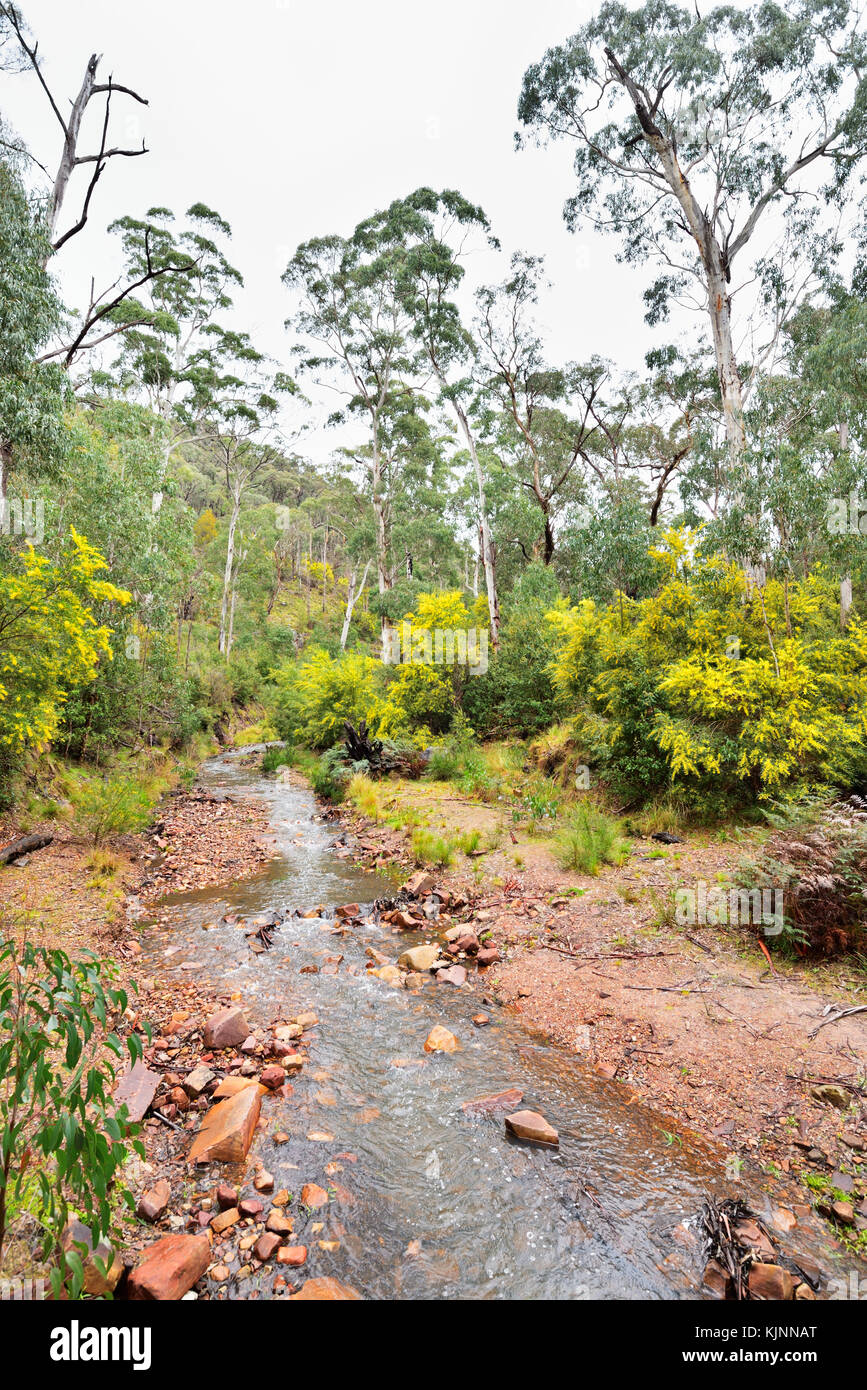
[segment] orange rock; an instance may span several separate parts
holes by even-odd
[[[317,1209],[327,1204],[329,1200],[327,1192],[322,1188],[316,1184],[310,1183],[303,1186],[301,1194],[301,1203],[310,1209]]]
[[[520,1089],[514,1088],[497,1093],[476,1098],[462,1103],[463,1112],[469,1114],[478,1114],[489,1113],[502,1108],[511,1109],[515,1106],[520,1104],[523,1098],[523,1093]]]
[[[250,1087],[260,1086],[260,1093],[264,1093],[266,1088],[259,1083],[256,1077],[229,1076],[224,1079],[213,1092],[213,1099],[218,1100],[229,1098]]]
[[[129,1298],[133,1300],[173,1301],[181,1299],[203,1275],[210,1262],[210,1242],[206,1236],[177,1234],[165,1236],[146,1251],[140,1264],[129,1276],[127,1286]]]
[[[213,1218],[210,1224],[211,1229],[215,1234],[220,1234],[239,1222],[241,1218],[241,1214],[238,1208],[234,1207],[221,1212]]]
[[[284,1247],[277,1254],[278,1263],[292,1267],[300,1267],[307,1261],[307,1246],[302,1246]]]
[[[293,1301],[347,1301],[352,1300],[359,1301],[363,1298],[356,1290],[332,1278],[325,1277],[306,1280],[297,1294],[291,1296]]]
[[[560,1143],[558,1133],[538,1112],[522,1111],[506,1117],[505,1121],[506,1129],[517,1137],[532,1142],[549,1146],[556,1146]]]
[[[438,1052],[452,1053],[459,1048],[458,1040],[452,1033],[440,1025],[436,1025],[429,1034],[424,1044],[424,1050],[429,1053]]]
[[[216,1161],[235,1163],[243,1161],[249,1149],[261,1109],[261,1098],[258,1087],[247,1087],[231,1098],[221,1101],[206,1114],[201,1127],[190,1149],[189,1158],[190,1163]]]

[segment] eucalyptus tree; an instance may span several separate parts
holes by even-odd
[[[296,309],[286,324],[300,335],[304,345],[298,351],[303,372],[341,397],[342,407],[330,415],[330,424],[360,417],[367,423],[367,441],[353,453],[366,472],[375,522],[378,589],[383,595],[394,583],[390,552],[391,477],[401,455],[395,450],[396,422],[413,413],[416,351],[411,342],[412,319],[405,302],[402,283],[402,242],[391,227],[362,222],[348,239],[334,235],[313,239],[298,247],[282,278],[297,297]]]
[[[166,425],[165,470],[172,454],[181,446],[196,440],[201,423],[213,408],[218,412],[222,377],[232,380],[239,365],[257,363],[259,354],[247,338],[228,326],[225,319],[233,307],[233,293],[244,285],[240,272],[230,263],[220,242],[231,238],[231,228],[217,212],[198,202],[188,209],[183,225],[176,227],[174,214],[167,208],[153,207],[142,220],[124,216],[110,227],[121,238],[127,279],[143,284],[145,293],[110,315],[105,330],[105,339],[122,332],[120,351],[109,374],[98,374],[96,380],[102,387],[140,396]]]
[[[732,322],[733,271],[752,254],[742,279],[763,274],[765,292],[774,295],[775,261],[768,249],[774,227],[787,226],[791,251],[806,259],[829,254],[817,209],[827,208],[832,222],[855,183],[867,142],[867,58],[860,6],[841,0],[795,0],[785,8],[769,2],[741,10],[727,4],[705,12],[664,0],[648,0],[636,9],[607,0],[588,23],[526,71],[519,103],[519,121],[539,138],[572,142],[577,189],[566,204],[565,219],[573,229],[583,216],[621,236],[623,259],[634,262],[656,261],[663,273],[646,294],[649,320],[657,322],[692,283],[709,318],[730,460],[738,464],[745,450],[744,393]]]
[[[595,362],[586,367],[553,368],[547,364],[535,319],[542,271],[542,259],[518,253],[512,257],[509,276],[499,285],[482,287],[476,294],[478,309],[475,331],[488,386],[512,426],[513,448],[519,470],[529,475],[520,480],[541,513],[544,563],[550,564],[554,555],[556,518],[571,490],[580,485],[589,443],[598,428],[591,415],[605,368]]]
[[[485,576],[492,645],[498,649],[500,624],[496,574],[496,557],[491,530],[482,455],[472,420],[472,404],[476,389],[473,372],[476,354],[474,339],[462,320],[455,297],[466,273],[461,258],[480,236],[489,246],[498,247],[485,212],[451,189],[439,193],[422,187],[407,198],[394,202],[378,220],[389,227],[396,242],[403,241],[405,248],[403,287],[412,318],[412,331],[437,384],[441,399],[453,413],[471,461],[476,485],[476,508],[480,555]]]
[[[237,549],[238,528],[245,496],[259,476],[271,469],[282,455],[284,446],[280,430],[280,396],[294,393],[294,383],[282,372],[268,374],[265,360],[258,354],[249,355],[246,350],[238,371],[209,376],[198,388],[204,392],[206,410],[196,427],[219,466],[224,483],[228,506],[228,523],[219,628],[219,651],[227,656],[239,556]]]
[[[44,266],[45,232],[38,210],[34,210],[19,176],[10,163],[0,160],[0,523],[4,523],[11,469],[25,467],[32,476],[58,473],[65,451],[64,408],[69,394],[65,374],[55,365],[39,363],[36,359],[61,322],[62,308],[53,284]]]

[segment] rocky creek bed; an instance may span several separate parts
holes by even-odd
[[[224,755],[204,765],[201,780],[208,796],[255,796],[267,807],[275,855],[253,878],[166,897],[142,930],[139,972],[165,1001],[175,989],[178,1007],[161,1021],[134,1090],[148,1133],[148,1163],[134,1173],[140,1220],[117,1267],[119,1293],[141,1298],[314,1298],[697,1299],[732,1294],[725,1258],[707,1268],[707,1195],[716,1204],[733,1195],[750,1203],[727,1252],[763,1266],[752,1285],[758,1297],[826,1297],[860,1265],[784,1187],[746,1168],[733,1183],[720,1148],[695,1136],[673,1138],[662,1116],[529,1028],[520,1014],[500,1004],[488,984],[496,955],[462,897],[420,874],[400,893],[397,879],[358,868],[347,840],[297,781],[262,780],[242,755]]]

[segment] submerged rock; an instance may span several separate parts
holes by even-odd
[[[520,1111],[506,1117],[505,1122],[506,1129],[516,1137],[535,1143],[548,1146],[557,1146],[559,1142],[559,1134],[539,1113],[530,1111]]]
[[[433,1053],[439,1052],[452,1053],[460,1048],[457,1038],[451,1032],[440,1025],[436,1025],[429,1034],[424,1044],[424,1052]]]
[[[523,1091],[517,1088],[512,1088],[500,1092],[472,1099],[462,1104],[462,1111],[467,1114],[476,1114],[491,1113],[501,1109],[511,1109],[523,1101]]]

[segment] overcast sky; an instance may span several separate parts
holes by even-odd
[[[161,204],[180,212],[196,200],[215,207],[233,227],[231,257],[247,281],[238,301],[240,322],[266,352],[285,360],[287,340],[283,324],[290,304],[278,278],[299,241],[330,232],[348,234],[360,219],[418,186],[455,187],[486,210],[507,254],[518,248],[544,255],[555,289],[543,303],[543,320],[554,361],[610,355],[623,367],[640,368],[652,337],[643,322],[641,292],[649,276],[616,263],[614,242],[587,232],[571,236],[562,221],[562,206],[571,189],[569,148],[515,152],[516,104],[525,68],[584,22],[596,6],[589,0],[443,0],[427,5],[398,0],[245,0],[22,0],[22,8],[37,38],[50,88],[66,100],[76,93],[90,52],[104,54],[100,74],[135,88],[150,99],[147,109],[116,97],[116,140],[136,144],[144,137],[151,153],[142,158],[112,160],[95,194],[90,225],[54,262],[69,300],[84,299],[91,273],[108,280],[114,263],[104,229],[113,218]],[[3,78],[2,110],[43,163],[53,170],[59,158],[59,128],[32,74]],[[94,102],[90,118],[95,139],[102,104]]]

